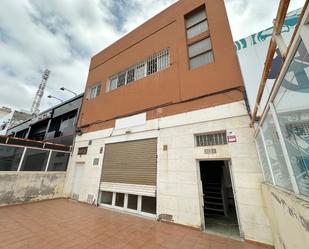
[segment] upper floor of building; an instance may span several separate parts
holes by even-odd
[[[41,141],[46,141],[54,143],[69,145],[73,145],[73,140],[76,134],[76,126],[79,113],[82,101],[83,95],[84,94],[80,94],[66,101],[40,113],[38,116],[29,118],[25,121],[8,129],[6,135],[12,136],[20,138],[24,138]]]
[[[243,87],[243,83],[235,49],[223,0],[180,0],[143,24],[107,48],[92,57],[85,92],[81,113],[78,126],[88,131],[98,130],[108,126],[112,127],[115,119],[147,111],[147,119],[183,112],[190,110],[242,100],[242,92],[237,90]]]

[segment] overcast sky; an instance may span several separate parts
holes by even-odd
[[[90,57],[115,41],[139,25],[176,1],[172,0],[50,0],[1,0],[0,17],[0,106],[6,106],[19,109],[30,110],[31,104],[40,81],[43,70],[47,68],[52,71],[50,75],[40,109],[45,109],[59,103],[59,101],[45,97],[51,94],[63,99],[67,99],[71,97],[70,93],[66,93],[59,90],[62,85],[80,94],[84,89],[87,77]],[[234,40],[240,39],[270,26],[278,8],[279,0],[225,0],[226,6]],[[291,0],[290,11],[303,6],[305,0]]]

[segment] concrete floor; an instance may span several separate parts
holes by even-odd
[[[205,227],[207,232],[222,235],[232,239],[240,240],[240,235],[236,217],[228,217],[216,215],[207,215],[205,218]]]
[[[74,202],[70,200],[58,199],[14,206],[0,207],[0,248],[10,249],[23,248],[21,249],[82,248],[88,248],[95,249],[99,248],[108,249],[177,249],[250,249],[262,249],[264,247],[205,233],[184,227],[155,221],[88,205]]]

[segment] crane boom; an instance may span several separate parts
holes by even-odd
[[[50,70],[46,69],[43,73],[42,75],[42,79],[33,101],[32,103],[31,112],[33,116],[37,116],[38,115],[40,111],[39,109],[42,97],[43,97],[46,84],[50,74]]]

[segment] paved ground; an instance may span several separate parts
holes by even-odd
[[[263,249],[263,247],[234,240],[227,239],[176,225],[157,222],[153,220],[138,217],[74,202],[69,200],[51,200],[34,203],[5,207],[0,207],[0,248],[11,249],[11,248],[34,249],[66,248],[117,249],[177,249],[200,249],[204,248],[213,249]]]

